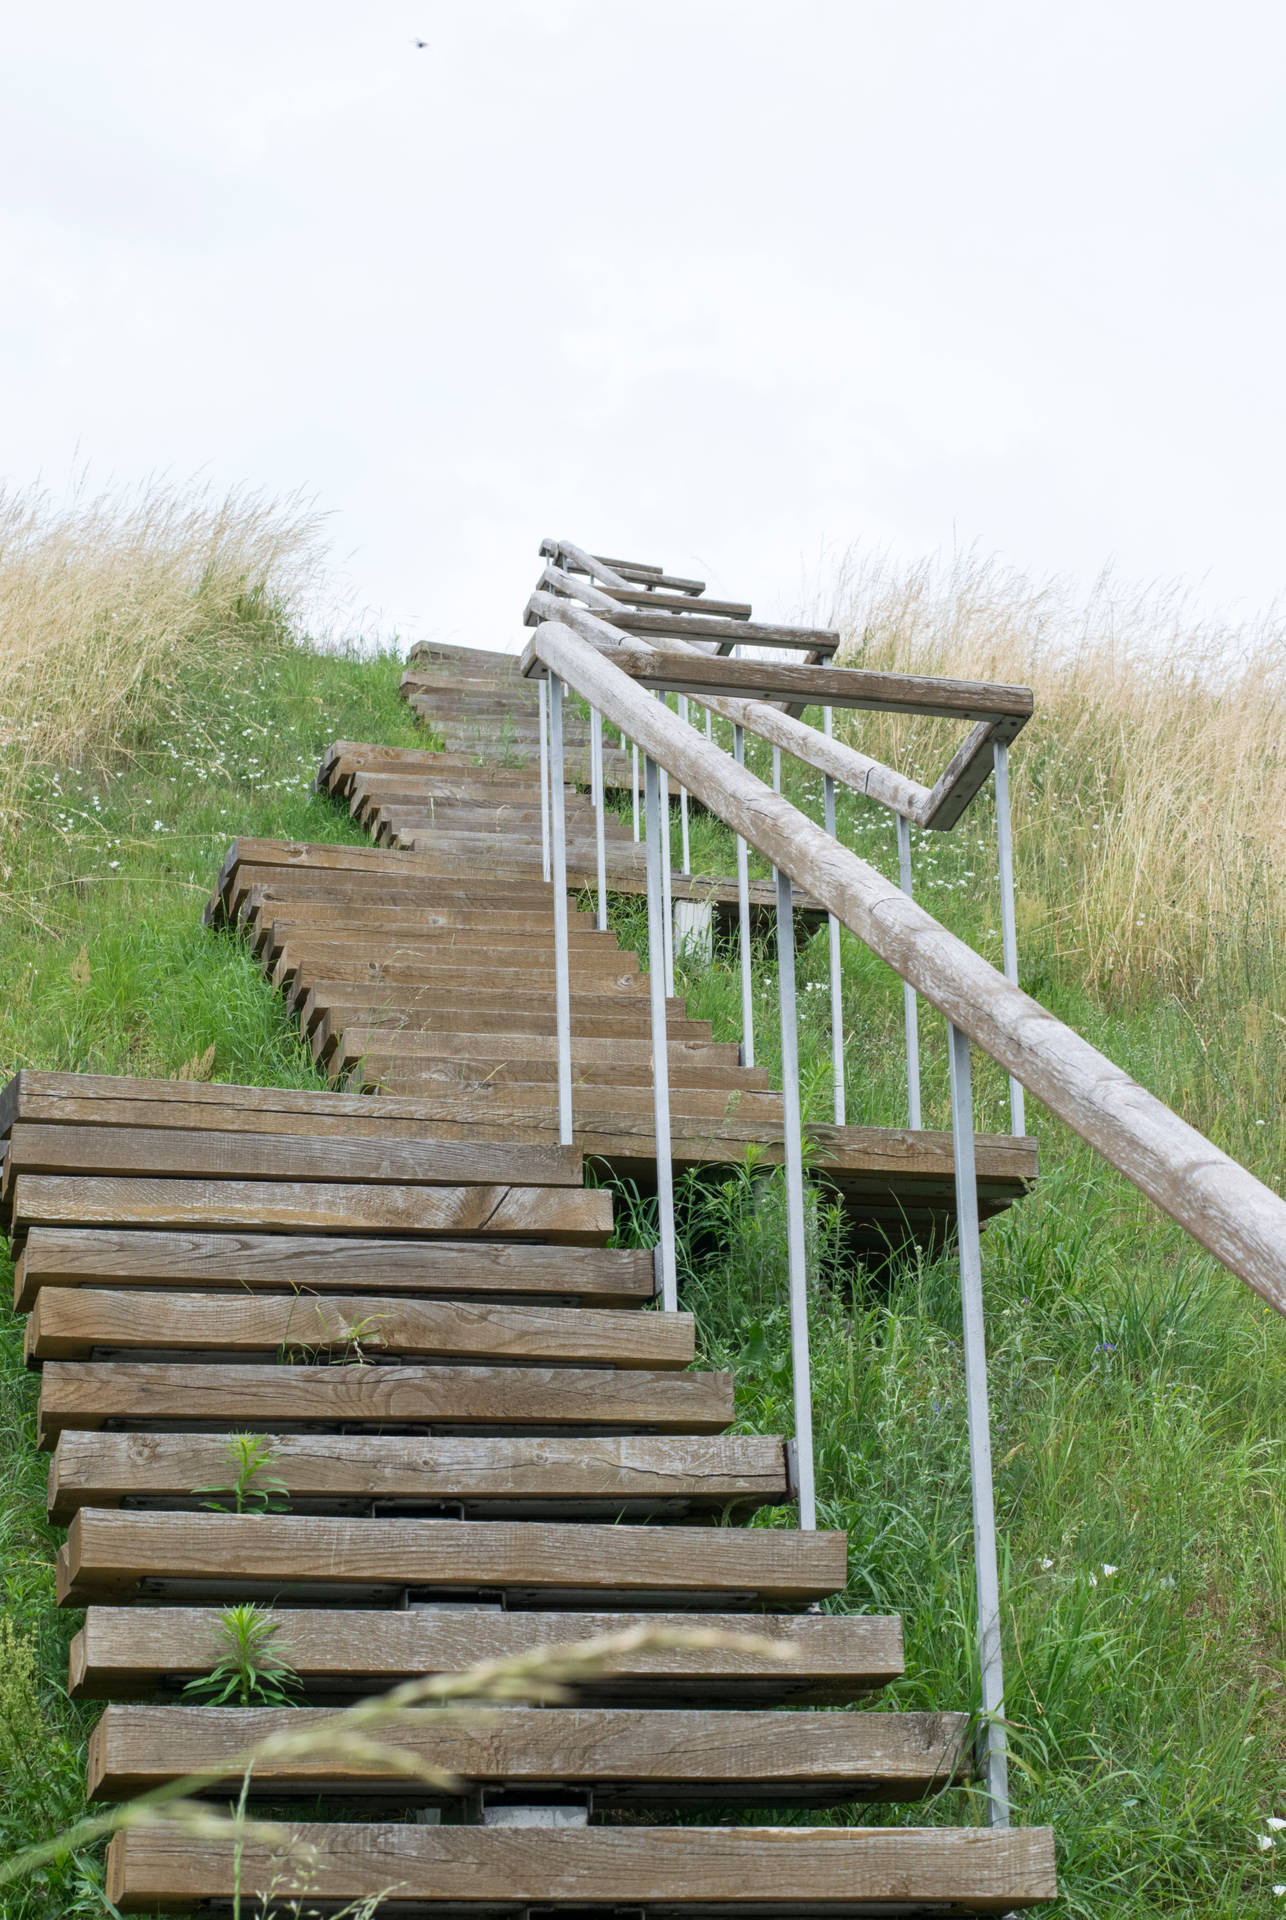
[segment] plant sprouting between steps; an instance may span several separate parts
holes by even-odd
[[[231,1470],[230,1481],[191,1489],[193,1493],[221,1496],[203,1501],[201,1505],[210,1510],[241,1514],[283,1511],[288,1504],[288,1490],[284,1481],[269,1472],[279,1456],[271,1437],[250,1433],[232,1433],[224,1441],[223,1454]]]
[[[302,1684],[293,1665],[271,1646],[282,1624],[271,1611],[252,1603],[238,1603],[225,1608],[219,1615],[219,1629],[224,1648],[210,1672],[187,1683],[184,1694],[211,1706],[292,1706]]]
[[[342,1318],[337,1324],[328,1317],[328,1309],[318,1302],[315,1307],[317,1330],[315,1339],[289,1334],[278,1349],[278,1358],[284,1365],[317,1364],[360,1366],[372,1364],[369,1350],[383,1347],[387,1343],[378,1330],[383,1314],[365,1314],[351,1321]]]

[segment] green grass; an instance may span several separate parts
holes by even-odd
[[[1045,1170],[1037,1193],[985,1234],[985,1272],[1018,1818],[1057,1826],[1065,1913],[1090,1920],[1275,1914],[1286,1861],[1256,1845],[1267,1816],[1286,1812],[1283,1759],[1286,1566],[1282,1456],[1286,1338],[1280,1322],[1038,1108],[1031,1109]],[[237,834],[361,841],[342,810],[310,791],[318,756],[333,737],[421,741],[396,695],[397,660],[358,662],[269,640],[239,686],[190,669],[174,689],[179,721],[128,741],[110,766],[36,776],[22,839],[9,853],[0,965],[0,1064],[170,1075],[214,1046],[213,1078],[306,1086],[319,1083],[278,1000],[236,938],[203,930],[199,918],[227,843]],[[889,1704],[968,1708],[977,1696],[957,1277],[949,1259],[905,1262],[878,1282],[854,1269],[824,1192],[810,1204],[819,1484],[823,1521],[849,1531],[851,1584],[840,1606],[903,1615],[908,1669]],[[1023,926],[1023,984],[1265,1178],[1280,1166],[1284,997],[1272,954],[1258,952],[1243,998],[1110,1002],[1087,987],[1077,955],[1060,949],[1057,917]],[[5,1524],[0,1688],[0,1850],[62,1830],[80,1811],[82,1745],[94,1712],[70,1707],[63,1690],[72,1621],[51,1606],[56,1535],[43,1521],[44,1460],[33,1452],[35,1384],[21,1364],[21,1323],[7,1319],[0,1382]],[[780,1183],[750,1167],[724,1179],[686,1184],[680,1196],[684,1299],[698,1314],[704,1360],[736,1369],[741,1426],[789,1432],[790,1398]],[[845,997],[850,1119],[896,1126],[905,1120],[900,983],[845,935]],[[999,947],[990,803],[986,795],[956,836],[916,836],[917,894],[928,908],[995,960]],[[830,1119],[825,931],[798,954],[806,1112]],[[90,1853],[1,1898],[5,1920],[104,1913],[99,1867]],[[684,981],[692,1012],[732,1039],[740,1024],[736,952],[720,949],[712,967]],[[887,874],[897,871],[892,827],[864,802],[841,799],[842,836]],[[923,1016],[926,1122],[946,1122],[945,1036],[936,1015]],[[978,1819],[976,1798],[949,1793],[930,1806],[836,1814],[879,1823]],[[765,942],[759,967],[757,1051],[775,1067],[775,950]],[[732,872],[730,836],[693,811],[693,870]],[[1004,1075],[979,1062],[979,1124],[1007,1127]],[[645,945],[638,903],[615,904],[619,937]],[[648,1209],[622,1194],[622,1237],[646,1233]],[[787,772],[788,793],[819,815],[818,782]]]

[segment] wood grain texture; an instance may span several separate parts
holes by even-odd
[[[759,1615],[703,1613],[698,1624],[715,1632],[756,1634],[791,1645],[795,1658],[767,1659],[725,1647],[644,1646],[606,1658],[598,1672],[577,1682],[577,1699],[646,1704],[664,1694],[669,1703],[769,1705],[780,1701],[835,1704],[858,1698],[901,1676],[904,1668],[901,1622],[895,1615]],[[320,1693],[381,1691],[412,1676],[459,1672],[481,1661],[527,1655],[539,1649],[652,1627],[660,1633],[692,1629],[689,1614],[526,1611],[504,1612],[475,1607],[402,1609],[278,1609],[274,1647],[295,1669],[307,1689]],[[180,1686],[189,1677],[209,1672],[227,1644],[218,1609],[186,1606],[147,1609],[90,1606],[70,1651],[70,1685],[74,1698],[147,1696]]]
[[[665,651],[646,659],[630,654],[617,663],[638,685],[681,692],[697,698],[735,698],[745,700],[794,700],[817,706],[951,718],[1029,717],[1034,707],[1030,688],[855,669],[790,664],[776,661],[738,660]]]
[[[14,1231],[35,1225],[255,1229],[333,1233],[528,1236],[574,1244],[600,1244],[611,1232],[611,1195],[605,1190],[486,1186],[440,1187],[327,1183],[19,1175],[13,1184]]]
[[[112,1421],[143,1425],[165,1422],[213,1431],[324,1425],[558,1430],[586,1425],[618,1432],[634,1428],[695,1433],[720,1431],[734,1414],[730,1373],[658,1372],[606,1368],[466,1365],[301,1365],[51,1361],[43,1368],[38,1414],[39,1445],[50,1446],[66,1428],[96,1428]]]
[[[784,1443],[773,1436],[507,1436],[424,1437],[366,1434],[275,1435],[269,1477],[285,1486],[291,1511],[346,1513],[373,1501],[412,1511],[448,1504],[488,1516],[507,1511],[524,1517],[557,1507],[612,1520],[624,1511],[634,1515],[732,1508],[743,1514],[790,1497]],[[66,1525],[79,1508],[155,1503],[200,1509],[209,1497],[192,1491],[227,1484],[230,1475],[225,1445],[218,1435],[64,1431],[57,1444],[49,1475],[49,1512],[56,1524]]]
[[[255,1181],[369,1183],[455,1187],[473,1183],[531,1188],[582,1187],[584,1164],[574,1148],[399,1138],[393,1133],[374,1138],[311,1138],[288,1134],[246,1133],[233,1129],[178,1130],[148,1127],[35,1124],[19,1122],[11,1132],[5,1168],[6,1183],[19,1174],[148,1175]]]
[[[937,1901],[941,1911],[1001,1914],[1053,1899],[1057,1895],[1053,1834],[1049,1829],[922,1828],[592,1827],[577,1832],[370,1824],[292,1826],[296,1838],[317,1848],[320,1866],[307,1888],[310,1897],[349,1901],[374,1888],[396,1887],[401,1897],[423,1901],[428,1914],[447,1908],[482,1915],[508,1913],[525,1904],[644,1905],[666,1916],[729,1908],[769,1916],[823,1913],[851,1916],[882,1901],[888,1913]],[[161,1824],[128,1829],[112,1841],[108,1852],[107,1893],[125,1912],[179,1911],[200,1899],[228,1898],[233,1882],[232,1842],[194,1841],[180,1829]],[[266,1885],[273,1867],[265,1846],[246,1844],[243,1872],[249,1885]]]
[[[846,1577],[845,1535],[752,1529],[509,1522],[134,1512],[83,1508],[74,1516],[58,1558],[58,1598],[64,1606],[124,1597],[145,1582],[222,1594],[319,1590],[317,1597],[375,1590],[391,1597],[404,1591],[503,1592],[571,1600],[648,1595],[652,1603],[683,1602],[805,1604],[842,1590]]]
[[[592,1707],[479,1709],[468,1725],[423,1711],[403,1711],[380,1724],[380,1745],[450,1771],[463,1782],[486,1786],[591,1788],[599,1805],[671,1804],[694,1800],[780,1805],[831,1805],[850,1801],[915,1799],[962,1777],[968,1715],[955,1713],[663,1710]],[[321,1708],[251,1709],[110,1705],[99,1720],[88,1747],[88,1792],[91,1800],[119,1800],[158,1787],[188,1772],[227,1769],[252,1745],[311,1732],[321,1737],[336,1716]],[[254,1770],[255,1794],[399,1789],[414,1800],[451,1799],[381,1763],[339,1759],[319,1744],[318,1751],[265,1760]]]
[[[39,1295],[28,1322],[27,1353],[35,1361],[86,1356],[95,1348],[192,1350],[233,1354],[350,1349],[357,1328],[364,1350],[378,1354],[607,1364],[628,1369],[686,1369],[694,1358],[694,1321],[688,1313],[653,1313],[408,1299],[373,1292],[242,1296],[162,1291],[46,1288]]]
[[[348,1238],[261,1233],[37,1228],[31,1230],[19,1254],[15,1274],[15,1309],[29,1311],[41,1288],[123,1284],[147,1288],[193,1287],[258,1292],[352,1292],[556,1297],[627,1306],[650,1303],[657,1290],[650,1251],[533,1244]]]

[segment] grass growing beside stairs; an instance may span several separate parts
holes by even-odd
[[[1084,1920],[1219,1919],[1286,1911],[1286,1861],[1265,1821],[1286,1811],[1286,1499],[1281,1489],[1286,1329],[1037,1110],[1045,1173],[1039,1193],[987,1232],[985,1259],[1018,1818],[1058,1828],[1064,1912]],[[345,814],[310,791],[319,752],[334,737],[421,741],[396,693],[399,665],[390,654],[367,662],[309,651],[256,615],[234,672],[192,659],[173,671],[173,707],[151,711],[79,769],[50,762],[27,770],[22,832],[6,842],[0,965],[0,1073],[22,1065],[319,1085],[276,998],[236,940],[200,929],[201,906],[234,833],[357,841]],[[823,1198],[814,1206],[814,1353],[822,1517],[851,1534],[850,1606],[903,1614],[908,1672],[891,1705],[967,1706],[973,1697],[968,1491],[956,1283],[949,1261],[910,1263],[879,1285],[850,1270]],[[53,1534],[43,1522],[44,1462],[32,1450],[34,1383],[22,1367],[20,1325],[6,1317],[0,1390],[4,1544],[0,1668],[0,1847],[8,1851],[70,1824],[81,1809],[83,1742],[93,1711],[71,1708],[62,1692],[71,1622],[52,1609]],[[1265,957],[1238,1000],[1107,992],[1060,943],[1058,920],[1028,916],[1023,931],[1024,980],[1044,1001],[1258,1171],[1273,1178],[1281,1143],[1277,1072],[1235,1044],[1249,1005],[1286,1013],[1279,977]],[[735,1368],[746,1428],[790,1430],[780,1190],[750,1170],[683,1194],[685,1301],[698,1313],[706,1362]],[[846,938],[851,1118],[900,1124],[903,1098],[900,986]],[[924,904],[994,955],[994,864],[986,804],[957,835],[916,842]],[[82,1854],[2,1899],[5,1920],[106,1913],[95,1856]],[[810,1115],[829,1117],[824,932],[800,956],[805,1076]],[[739,1018],[734,954],[687,980],[693,1011],[733,1038]],[[887,873],[894,871],[892,833],[856,803],[844,835]],[[924,1018],[928,1121],[945,1118],[945,1056],[940,1021]],[[694,815],[694,868],[730,871],[726,835]],[[1004,1081],[980,1076],[980,1123],[1004,1126]],[[761,1056],[772,1062],[774,999],[765,980],[759,1013]],[[870,1822],[933,1819],[933,1807],[857,1812]],[[787,785],[816,808],[801,774]]]

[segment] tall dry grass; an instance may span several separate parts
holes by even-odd
[[[1030,932],[1043,926],[1096,990],[1136,1002],[1165,992],[1188,996],[1229,986],[1253,1007],[1279,982],[1286,930],[1286,617],[1276,611],[1242,623],[1199,614],[1183,589],[1125,592],[1107,575],[1086,600],[1061,581],[1040,582],[974,552],[910,563],[854,552],[838,570],[827,618],[843,632],[842,663],[1027,684],[1034,688],[1036,712],[1011,756],[1022,921]],[[931,783],[960,737],[959,726],[860,714],[848,723],[855,743]]]
[[[38,488],[0,490],[0,832],[14,827],[25,777],[34,763],[68,764],[128,740],[131,731],[174,704],[174,670],[195,656],[232,661],[285,626],[317,582],[320,564],[321,515],[300,499],[274,500],[242,488],[219,494],[200,482],[152,484],[91,494],[83,488],[65,505]]]

